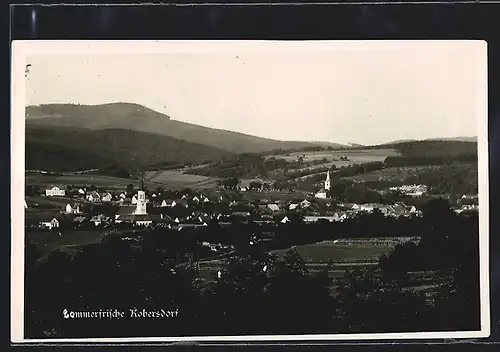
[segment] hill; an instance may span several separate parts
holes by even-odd
[[[93,130],[120,129],[159,134],[190,142],[202,144],[234,153],[259,153],[272,150],[301,148],[310,146],[343,147],[339,144],[324,142],[281,141],[218,129],[210,128],[174,120],[168,116],[137,104],[127,103],[112,103],[99,105],[55,104],[51,104],[36,106],[27,106],[26,111],[27,124],[38,125],[87,128]]]
[[[461,155],[477,155],[477,143],[473,142],[442,140],[428,140],[424,141],[413,141],[388,144],[376,147],[388,148],[393,148],[399,151],[403,157],[453,157]]]
[[[398,140],[386,143],[380,144],[385,146],[390,145],[405,143],[425,142],[434,141],[456,142],[473,142],[477,143],[477,137],[473,136],[474,137],[460,137],[438,138],[432,138],[421,140],[412,139],[408,139]]]
[[[477,137],[475,136],[471,137],[462,137],[444,138],[440,138],[426,139],[426,141],[448,141],[467,142],[476,142],[477,144]]]
[[[411,158],[434,157],[453,157],[467,155],[477,155],[477,142],[456,140],[445,140],[438,139],[434,140],[426,140],[420,141],[410,140],[406,140],[364,147],[352,147],[351,150],[364,149],[383,149],[392,148],[398,151],[401,155],[401,157]]]
[[[121,129],[92,130],[81,128],[53,126],[49,127],[28,124],[26,128],[26,169],[38,169],[53,171],[72,171],[78,169],[88,169],[119,165],[130,169],[155,164],[200,163],[218,160],[231,154],[222,150],[161,135]]]

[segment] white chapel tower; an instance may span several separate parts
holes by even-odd
[[[325,182],[325,186],[324,187],[326,191],[329,191],[330,189],[330,174],[328,170],[327,175]]]

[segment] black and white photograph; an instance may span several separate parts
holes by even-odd
[[[12,210],[12,336],[14,342],[129,341],[244,341],[469,338],[489,336],[487,76],[487,43],[479,41],[13,41],[11,206]]]

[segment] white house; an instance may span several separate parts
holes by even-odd
[[[321,190],[316,193],[315,194],[315,198],[321,199],[325,199],[327,198],[327,194],[325,189],[323,187]]]
[[[42,221],[38,224],[40,224],[40,227],[46,228],[48,229],[59,228],[59,221],[55,218],[51,219],[53,220],[47,221]]]
[[[66,190],[60,187],[56,186],[51,186],[51,187],[46,189],[45,191],[45,195],[48,197],[53,197],[60,196],[64,197],[66,194]]]
[[[85,195],[86,191],[84,189],[80,188],[78,191],[79,194],[81,195]]]
[[[308,208],[311,204],[311,202],[310,202],[306,199],[300,203],[300,206],[303,208]]]
[[[99,193],[95,191],[92,191],[86,195],[86,199],[91,202],[97,202],[101,201],[101,198]]]
[[[294,203],[289,205],[289,210],[294,210],[298,208],[299,204]]]
[[[356,210],[357,211],[361,209],[361,206],[355,203],[354,203],[351,208],[352,210]]]
[[[168,200],[163,200],[161,204],[161,207],[175,207],[177,203],[176,203],[174,199],[174,201]]]
[[[288,217],[286,216],[284,216],[280,221],[280,223],[289,223],[290,221]]]
[[[137,200],[137,195],[134,195],[131,200],[131,203],[135,205],[136,203],[137,205],[138,198]]]
[[[80,206],[79,204],[75,204],[72,206],[71,204],[67,204],[65,208],[65,213],[70,214],[80,214],[83,212],[80,210]]]
[[[107,192],[105,193],[103,193],[101,197],[102,202],[111,202],[113,198],[114,197],[110,194],[112,193]]]

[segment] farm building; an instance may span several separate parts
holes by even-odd
[[[301,208],[305,208],[304,209],[309,207],[311,206],[311,202],[306,199],[304,200],[303,201],[299,203]]]
[[[161,207],[175,207],[176,205],[176,204],[175,200],[163,200],[161,204]]]
[[[49,218],[46,219],[42,218],[43,219],[39,222],[39,226],[43,228],[49,229],[58,228],[60,227],[60,223],[58,219],[56,217],[52,217],[52,219],[48,220]]]
[[[45,195],[48,197],[56,197],[58,196],[63,197],[66,195],[66,191],[63,187],[54,185],[49,187],[45,190]]]
[[[90,221],[96,226],[98,226],[109,223],[111,220],[110,218],[102,214],[100,214],[93,217],[92,217]]]
[[[82,212],[80,208],[80,204],[76,203],[72,205],[71,204],[67,204],[65,208],[65,213],[68,214],[81,214]]]
[[[92,191],[86,195],[86,199],[91,202],[99,202],[101,201],[101,197],[99,193],[96,191]]]
[[[88,221],[87,217],[82,216],[78,216],[74,218],[72,222],[74,226],[81,226]]]
[[[112,194],[108,192],[106,192],[102,194],[101,199],[102,202],[111,202],[113,198]]]

